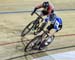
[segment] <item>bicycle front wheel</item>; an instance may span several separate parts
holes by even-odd
[[[24,50],[26,52],[32,50],[38,46],[39,46],[41,42],[41,38],[43,38],[41,36],[37,36],[29,42],[26,46]]]
[[[34,21],[33,21],[29,23],[23,30],[21,34],[21,36],[24,36],[30,32],[34,25],[33,24]]]

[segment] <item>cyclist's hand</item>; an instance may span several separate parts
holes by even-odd
[[[48,18],[45,18],[45,22],[48,22]]]
[[[31,14],[31,17],[34,13],[33,11]]]
[[[34,14],[37,9],[36,7],[33,12],[32,11],[31,16]]]

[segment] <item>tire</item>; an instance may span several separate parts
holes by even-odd
[[[54,36],[50,37],[48,37],[41,43],[41,45],[39,46],[39,50],[41,50],[43,49],[52,43],[52,41],[54,40]],[[49,38],[52,40],[49,43],[48,40]],[[45,43],[47,43],[45,44]],[[46,45],[47,44],[47,45]]]
[[[21,36],[24,36],[30,32],[34,25],[33,24],[34,21],[33,21],[29,23],[23,30],[21,34]]]
[[[35,48],[37,47],[35,46],[39,46],[41,41],[42,36],[41,38],[41,36],[37,36],[29,42],[26,46],[24,50],[26,52],[34,49]]]

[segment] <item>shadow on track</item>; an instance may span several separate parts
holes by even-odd
[[[75,45],[70,45],[72,46],[68,46],[57,48],[52,49],[42,50],[40,52],[40,50],[37,52],[33,52],[26,54],[14,57],[12,57],[5,60],[11,60],[16,59],[21,57],[25,57],[26,60],[27,60],[27,56],[30,55],[41,53],[51,51],[59,50],[64,49],[71,48],[75,47]]]

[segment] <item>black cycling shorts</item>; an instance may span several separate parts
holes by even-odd
[[[48,32],[49,31],[52,29],[54,29],[54,24],[50,24],[47,28]],[[59,28],[61,29],[57,30],[55,31],[57,32],[62,29],[62,25],[59,25]]]
[[[42,10],[42,14],[44,15],[48,15],[49,12],[45,10]],[[51,13],[54,13],[54,10],[52,10]]]

